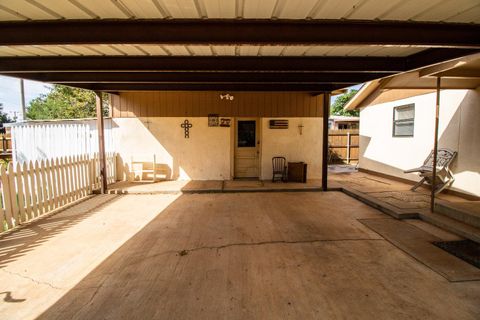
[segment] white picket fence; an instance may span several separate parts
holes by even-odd
[[[89,195],[94,190],[100,188],[100,170],[98,154],[92,156],[84,155],[57,158],[26,163],[15,163],[10,162],[7,166],[3,165],[0,166],[1,199],[0,218],[3,227],[0,232],[8,230],[46,214],[52,211]],[[116,154],[111,152],[106,154],[107,170],[107,183],[115,183],[115,172]]]
[[[60,157],[88,154],[92,155],[99,150],[98,143],[98,133],[95,119],[81,119],[79,120],[55,120],[31,121],[9,124],[5,126],[11,126],[12,144],[12,151],[13,161],[21,163],[38,160],[38,161]],[[113,124],[112,119],[107,118],[104,122],[105,127],[104,134],[105,148],[106,152],[115,152],[112,126]]]

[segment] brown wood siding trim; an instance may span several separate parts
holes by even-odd
[[[377,89],[364,100],[357,108],[363,108],[367,107],[371,105],[375,105],[394,101],[408,98],[435,92],[435,89]]]
[[[191,91],[187,92],[177,91],[142,91],[137,92],[122,92],[112,100],[114,113],[112,117],[205,117],[212,113],[228,117],[248,116],[255,117],[322,117],[322,95],[314,96],[308,93],[298,92],[233,92],[234,100],[221,100],[220,95],[224,92],[203,91]]]

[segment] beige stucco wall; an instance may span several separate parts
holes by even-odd
[[[185,140],[183,130],[179,125],[186,119],[182,117],[150,117],[148,118],[117,118],[113,119],[115,145],[119,155],[117,166],[117,177],[120,181],[125,178],[125,173],[129,171],[130,162],[133,156],[133,161],[152,161],[154,153],[157,161],[168,171],[167,179],[194,180],[226,180],[231,179],[233,172],[233,156],[234,128],[216,127],[208,127],[208,117],[187,117],[193,126],[190,130],[190,138]],[[285,156],[288,161],[303,161],[308,163],[308,179],[321,179],[322,147],[322,118],[281,118],[289,120],[289,129],[268,129],[268,121],[272,118],[260,118],[261,137],[260,168],[262,179],[271,179],[272,172],[271,161],[272,156]],[[301,136],[298,127],[301,123],[303,127]]]
[[[230,178],[230,128],[218,127],[208,127],[208,119],[204,117],[192,117],[187,119],[194,125],[190,130],[190,139],[185,139],[183,130],[179,125],[186,119],[174,117],[167,118],[149,117],[148,121],[144,118],[113,118],[114,124],[116,146],[119,158],[117,179],[123,179],[124,172],[122,168],[129,164],[131,157],[136,161],[152,161],[154,153],[157,163],[164,164],[169,170],[168,179],[193,180],[221,180]]]
[[[389,102],[371,105],[362,109],[360,113],[360,155],[359,166],[362,168],[417,181],[418,177],[414,174],[404,174],[403,170],[417,167],[421,165],[433,147],[433,140],[435,109],[435,93],[429,93]],[[441,99],[439,131],[439,147],[451,148],[459,153],[452,167],[455,176],[455,180],[452,189],[480,196],[480,125],[480,90],[441,90]],[[414,137],[392,137],[393,107],[411,103],[415,103],[415,118]]]
[[[323,127],[322,118],[285,118],[289,120],[289,129],[269,129],[269,120],[272,118],[262,118],[262,153],[261,157],[262,169],[261,175],[263,179],[272,179],[272,166],[271,159],[275,156],[282,156],[286,157],[287,161],[293,162],[302,161],[308,163],[307,173],[308,179],[321,179],[322,167],[322,129]],[[300,134],[299,125],[303,125],[302,134]]]

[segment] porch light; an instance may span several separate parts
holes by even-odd
[[[223,99],[232,101],[234,100],[234,96],[227,93],[228,94],[220,94],[220,99],[223,100],[225,100]]]

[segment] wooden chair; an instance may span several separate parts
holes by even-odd
[[[286,181],[287,175],[286,157],[273,157],[272,160],[273,175],[272,176],[272,182],[275,182],[276,178],[276,176],[280,176],[280,181]]]
[[[435,194],[439,193],[454,182],[454,177],[452,172],[449,167],[455,158],[458,153],[446,148],[442,148],[437,150],[437,169],[435,179],[433,176],[433,150],[429,155],[424,162],[424,164],[420,167],[404,171],[404,173],[411,173],[418,172],[420,177],[423,178],[410,189],[413,191],[419,187],[425,182],[431,185],[435,183]]]

